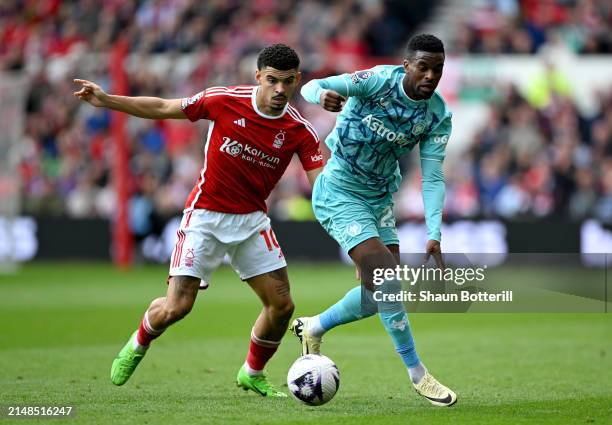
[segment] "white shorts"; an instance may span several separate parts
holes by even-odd
[[[261,211],[245,214],[230,214],[201,209],[185,211],[177,234],[178,238],[171,257],[169,276],[177,276],[181,275],[198,277],[202,280],[201,289],[207,287],[212,272],[220,265],[227,253],[231,264],[242,280],[285,267],[286,261],[272,229],[267,215]]]

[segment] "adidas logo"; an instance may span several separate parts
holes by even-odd
[[[238,125],[242,127],[246,127],[246,122],[245,118],[241,118],[234,121],[233,122],[233,123]]]

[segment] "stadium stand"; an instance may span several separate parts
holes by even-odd
[[[20,148],[24,214],[111,218],[115,204],[110,167],[112,160],[108,112],[80,104],[73,94],[72,78],[78,75],[99,82],[106,90],[110,87],[108,64],[103,59],[118,38],[127,39],[133,59],[129,74],[131,95],[178,97],[194,94],[206,86],[251,81],[252,62],[244,63],[265,44],[282,41],[296,47],[301,55],[305,80],[396,59],[411,28],[431,14],[436,2],[418,1],[405,8],[400,1],[287,1],[259,0],[248,3],[229,0],[200,2],[195,0],[104,1],[80,0],[72,2],[11,0],[0,4],[0,69],[25,71],[31,76],[24,143]],[[446,218],[497,217],[516,220],[555,216],[576,219],[594,216],[607,223],[612,222],[612,91],[600,92],[596,114],[585,116],[570,99],[571,84],[561,74],[554,85],[534,84],[534,89],[524,93],[511,86],[498,87],[498,95],[488,103],[489,119],[447,175]],[[449,54],[480,53],[531,53],[555,39],[578,53],[609,53],[610,7],[599,1],[487,1],[469,23],[462,23],[449,46]],[[201,160],[201,141],[207,125],[176,121],[159,122],[129,119],[132,182],[131,227],[137,237],[159,231],[162,223],[182,210],[183,203],[198,174]],[[270,200],[270,214],[278,219],[311,220],[308,184],[298,164],[290,167]],[[406,176],[397,201],[399,219],[421,219],[419,172],[413,159],[406,158],[401,165]],[[179,65],[169,67],[164,76],[142,65],[139,58],[159,56],[173,58],[188,55],[190,63],[183,79]],[[324,137],[333,124],[333,116],[295,100]],[[93,54],[97,59],[85,68],[81,67]],[[582,32],[572,31],[578,21]]]

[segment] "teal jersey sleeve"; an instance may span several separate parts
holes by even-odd
[[[375,94],[384,84],[387,77],[381,75],[374,69],[370,70],[357,71],[351,74],[345,74],[319,79],[312,80],[302,87],[301,93],[305,100],[311,103],[319,104],[321,93],[325,90],[332,90],[346,97],[357,97],[366,98]]]
[[[451,117],[450,112],[431,133],[424,141],[420,142],[420,157],[422,173],[422,193],[425,210],[425,217],[427,229],[428,239],[441,241],[441,227],[445,193],[445,185],[443,169],[442,169],[446,146],[452,130]]]

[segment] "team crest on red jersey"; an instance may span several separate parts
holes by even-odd
[[[281,148],[285,140],[286,131],[282,130],[278,130],[280,131],[276,134],[275,139],[273,143],[273,147],[279,149]]]

